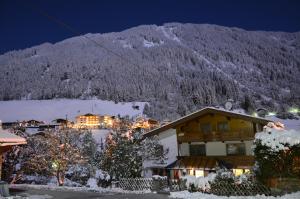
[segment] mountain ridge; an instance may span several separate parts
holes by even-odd
[[[54,44],[46,43],[22,50],[8,52],[0,56],[0,100],[21,99],[83,98],[95,96],[102,100],[127,101],[150,101],[150,107],[145,107],[145,113],[156,118],[176,118],[207,105],[220,105],[229,99],[233,100],[236,107],[245,106],[248,110],[260,107],[265,107],[271,109],[285,109],[290,106],[299,104],[300,100],[299,78],[300,72],[300,32],[293,33],[258,31],[248,31],[238,28],[231,28],[207,24],[191,24],[169,23],[162,26],[146,25],[131,28],[120,32],[88,34],[70,38]],[[114,52],[117,56],[98,46],[104,46],[110,51]]]

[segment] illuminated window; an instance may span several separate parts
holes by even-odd
[[[233,172],[235,176],[239,176],[245,173],[249,173],[251,171],[248,169],[233,169]]]
[[[189,175],[194,176],[194,170],[192,169],[190,170],[189,171]]]
[[[198,177],[203,177],[204,175],[204,170],[195,170],[195,176]]]

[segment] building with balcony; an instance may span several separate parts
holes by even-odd
[[[169,148],[169,160],[165,163],[160,165],[148,163],[145,164],[144,176],[155,175],[167,175],[172,178],[178,178],[185,172],[191,175],[200,176],[206,176],[209,172],[213,172],[218,167],[224,167],[232,170],[237,175],[247,172],[254,164],[254,157],[251,149],[256,132],[262,131],[264,126],[270,121],[263,118],[255,117],[236,112],[213,108],[208,107],[181,118],[144,134],[144,137],[157,135],[165,148]]]
[[[84,128],[95,129],[100,128],[100,116],[95,114],[87,113],[88,114],[76,116],[76,124],[73,126],[76,128]]]
[[[100,121],[100,128],[109,129],[111,129],[113,127],[114,123],[114,118],[116,117],[108,115],[107,115],[103,115],[99,117]]]

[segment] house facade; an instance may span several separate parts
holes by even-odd
[[[152,167],[152,174],[162,174],[167,175],[171,178],[179,178],[184,172],[190,175],[201,176],[205,176],[214,171],[218,167],[223,167],[232,170],[236,176],[248,171],[254,164],[254,157],[251,149],[256,132],[262,131],[264,125],[271,121],[265,119],[251,116],[235,112],[208,107],[200,110],[161,127],[146,133],[145,137],[163,134],[172,131],[176,136],[176,141],[163,146],[166,147],[176,145],[177,149],[176,160],[163,168],[159,169]]]
[[[100,128],[100,116],[94,114],[88,113],[84,115],[80,115],[76,117],[76,122],[75,127],[78,128],[85,128],[96,129]]]

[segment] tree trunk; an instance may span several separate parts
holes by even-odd
[[[64,172],[58,170],[57,173],[57,179],[59,186],[63,186],[64,184]]]

